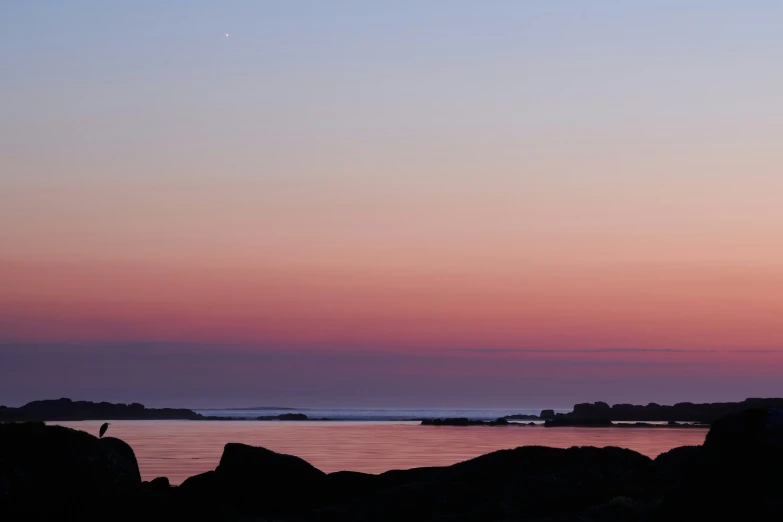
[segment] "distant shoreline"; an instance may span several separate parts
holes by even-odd
[[[620,422],[616,423],[611,421],[588,419],[584,420],[572,419],[558,419],[541,422],[516,422],[510,421],[505,418],[499,418],[494,421],[478,421],[465,418],[447,418],[445,419],[426,419],[421,421],[421,426],[450,427],[464,427],[477,426],[500,427],[542,427],[546,428],[567,427],[596,428],[695,428],[708,429],[711,425],[697,422],[683,422],[669,421],[665,423],[633,422]]]
[[[695,428],[707,428],[715,419],[740,411],[753,408],[783,408],[783,398],[753,399],[732,403],[707,403],[703,404],[679,403],[672,406],[664,406],[652,403],[644,406],[625,404],[611,405],[601,402],[576,404],[572,412],[556,413],[552,410],[542,410],[540,415],[512,414],[492,420],[482,420],[464,417],[443,418],[431,417],[419,417],[379,419],[324,417],[312,417],[303,413],[308,408],[233,408],[234,411],[289,411],[275,415],[264,415],[253,417],[213,416],[182,408],[147,408],[140,403],[118,404],[105,402],[77,401],[62,399],[34,401],[18,408],[0,407],[0,421],[67,421],[158,420],[235,421],[275,421],[298,422],[337,421],[378,421],[417,422],[429,426],[542,426],[546,427]]]

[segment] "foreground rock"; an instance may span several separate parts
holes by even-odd
[[[170,487],[165,477],[141,484],[133,450],[119,439],[98,439],[83,432],[35,423],[0,425],[0,520],[259,520],[274,520],[286,522],[438,520],[443,521],[575,521],[780,520],[783,515],[783,477],[778,472],[783,464],[783,410],[750,410],[715,422],[703,446],[678,447],[652,460],[629,449],[578,447],[563,449],[531,446],[495,452],[450,466],[397,470],[375,475],[352,472],[324,473],[300,458],[242,444],[227,444],[216,470],[189,478],[180,487]]]
[[[655,492],[653,463],[650,459],[632,451],[618,448],[581,448],[561,449],[531,446],[496,452],[452,466],[384,473],[379,476],[380,487],[370,494],[363,495],[350,502],[318,510],[302,520],[338,521],[353,520],[396,521],[401,520],[443,520],[458,521],[481,520],[536,520],[553,515],[571,516],[621,496],[631,496],[647,502]]]
[[[160,409],[146,408],[140,403],[124,404],[116,404],[105,402],[76,401],[66,398],[55,400],[34,401],[18,408],[10,408],[0,405],[0,421],[72,421],[95,420],[197,420],[204,419],[201,415],[187,409],[178,409],[166,408]]]
[[[0,518],[7,520],[48,518],[74,512],[89,518],[98,516],[107,503],[119,501],[129,492],[135,491],[142,483],[135,455],[131,447],[121,440],[109,437],[100,439],[87,433],[58,426],[46,426],[42,423],[0,423],[0,500]]]
[[[317,492],[322,485],[325,474],[304,460],[294,456],[277,453],[263,448],[233,443],[225,445],[224,451],[217,469],[188,479],[181,485],[180,490],[193,501],[210,497],[239,511],[249,513],[262,513],[268,515],[295,512],[313,505],[312,492]]]
[[[665,504],[670,512],[703,517],[723,517],[733,512],[743,520],[773,520],[783,516],[783,409],[755,409],[742,412],[722,418],[713,424],[703,446],[683,452],[678,478],[682,486],[666,495]]]

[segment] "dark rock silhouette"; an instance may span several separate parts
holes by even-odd
[[[656,457],[654,461],[659,480],[666,492],[675,492],[679,490],[683,487],[686,475],[693,469],[703,467],[705,455],[703,446],[683,446],[674,448]]]
[[[743,520],[772,520],[783,515],[783,476],[779,471],[783,466],[783,409],[756,409],[745,411],[725,417],[714,422],[702,447],[683,454],[679,474],[680,486],[666,496],[664,504],[668,512],[705,519],[714,518],[722,519],[735,513]]]
[[[704,446],[707,450],[742,457],[743,452],[748,452],[747,457],[763,454],[769,457],[779,458],[783,449],[783,408],[748,410],[722,418],[715,422],[707,435]]]
[[[260,487],[268,487],[274,483],[275,487],[282,485],[294,485],[300,483],[312,481],[322,478],[325,474],[301,458],[290,455],[282,454],[260,447],[256,447],[237,443],[228,443],[225,447],[219,464],[216,471],[222,478],[231,482],[240,482]]]
[[[170,485],[169,481],[167,477],[157,477],[148,483],[149,488],[153,490],[161,491],[165,491],[169,489]]]
[[[741,412],[714,422],[703,446],[676,447],[653,460],[628,449],[583,447],[565,449],[531,446],[499,451],[449,466],[395,470],[375,475],[345,471],[326,474],[300,458],[242,444],[227,444],[216,470],[191,477],[178,487],[171,487],[164,476],[142,484],[133,450],[123,441],[110,437],[100,439],[84,432],[38,423],[0,423],[0,520],[188,520],[276,520],[286,522],[437,520],[442,521],[639,521],[718,520],[769,521],[783,518],[783,476],[778,472],[783,464],[783,409],[758,409]]]
[[[23,516],[23,519],[46,519],[65,512],[83,513],[87,519],[96,514],[100,507],[94,500],[110,501],[124,491],[133,490],[142,484],[134,451],[124,442],[110,437],[100,439],[85,432],[57,426],[46,426],[42,423],[0,423],[0,494],[6,501],[0,511],[0,519],[4,510],[12,515],[4,520],[15,520],[14,515]]]
[[[218,493],[219,481],[214,470],[188,477],[178,488],[180,493],[194,500],[197,500],[205,495],[216,495]]]
[[[141,483],[140,473],[134,452],[130,446],[121,440],[110,437],[100,439],[85,432],[58,426],[47,426],[42,423],[0,423],[0,457],[5,466],[11,466],[16,474],[24,479],[19,485],[25,484],[30,487],[52,481],[63,481],[62,486],[75,487],[87,486],[100,489],[108,485],[137,485]]]
[[[194,499],[208,494],[222,502],[239,508],[245,512],[261,514],[275,514],[293,509],[297,510],[312,506],[313,497],[303,497],[302,491],[316,491],[327,475],[302,459],[291,455],[280,454],[264,448],[229,442],[225,447],[219,464],[215,471],[206,473],[186,480],[180,488]]]
[[[196,420],[204,419],[201,415],[187,409],[174,409],[170,408],[156,409],[146,408],[141,404],[137,403],[127,404],[116,404],[105,402],[75,401],[65,398],[54,400],[44,400],[31,402],[19,408],[0,407],[0,421],[65,421],[98,420]]]
[[[113,469],[123,470],[123,481],[127,479],[133,484],[141,484],[141,478],[135,454],[130,445],[120,439],[110,437],[106,437],[98,440],[102,450],[106,451],[109,459],[112,464]]]
[[[578,511],[622,495],[630,495],[647,499],[652,492],[654,469],[650,459],[632,451],[618,448],[581,448],[561,449],[531,446],[494,452],[453,466],[383,473],[379,476],[381,485],[373,494],[360,496],[351,502],[316,510],[317,516],[306,520],[367,520],[386,521],[409,520],[536,520],[545,515]]]
[[[669,406],[652,403],[645,406],[626,404],[618,404],[611,406],[604,402],[586,403],[575,404],[572,412],[566,413],[559,413],[553,416],[558,419],[600,419],[616,421],[665,422],[671,421],[688,422],[696,422],[709,424],[720,418],[746,410],[751,409],[783,408],[783,398],[748,398],[741,402],[731,403],[711,403],[697,404],[685,402]]]

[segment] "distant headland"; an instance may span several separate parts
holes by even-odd
[[[54,400],[42,400],[30,402],[19,408],[0,406],[0,421],[72,421],[95,420],[202,420],[203,416],[189,409],[157,408],[147,408],[143,405],[138,403],[125,404],[119,403],[80,401],[73,401],[67,397]]]
[[[61,398],[53,400],[43,400],[30,402],[19,408],[0,406],[0,421],[71,421],[106,420],[238,420],[230,417],[206,416],[185,408],[147,408],[139,403],[124,404],[118,403],[82,401],[74,401],[68,398]],[[306,415],[299,413],[286,413],[274,416],[261,416],[251,420],[308,420]]]
[[[686,402],[669,405],[661,405],[654,403],[644,405],[618,404],[611,406],[605,402],[585,403],[576,404],[570,413],[556,413],[552,410],[543,410],[539,416],[531,415],[508,415],[493,421],[478,421],[465,418],[423,419],[421,425],[434,426],[525,426],[542,425],[531,422],[524,423],[508,421],[543,421],[544,427],[680,427],[687,428],[708,426],[720,418],[750,409],[783,408],[783,398],[749,398],[739,402],[698,404]]]
[[[586,403],[576,404],[571,412],[551,414],[546,417],[548,425],[585,425],[592,423],[617,421],[622,422],[694,422],[704,424],[711,424],[720,418],[750,409],[783,408],[783,398],[748,398],[740,402],[706,403],[701,404],[686,402],[679,403],[672,405],[662,405],[651,403],[646,405],[616,404],[611,406],[604,402]]]

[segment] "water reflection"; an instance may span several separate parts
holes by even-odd
[[[241,442],[299,456],[326,472],[350,470],[372,473],[422,466],[448,465],[496,450],[528,445],[540,445],[565,448],[577,445],[626,447],[652,457],[677,446],[702,444],[706,435],[704,429],[650,428],[627,428],[459,427],[423,427],[415,423],[393,422],[308,422],[304,423],[271,421],[112,421],[107,435],[123,439],[134,448],[144,480],[166,475],[174,485],[188,477],[217,467],[225,443]],[[97,435],[102,421],[57,423]]]

